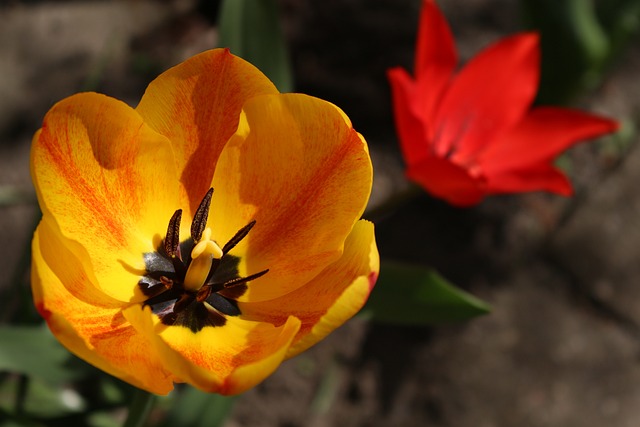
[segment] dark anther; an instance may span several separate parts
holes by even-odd
[[[229,288],[241,285],[249,281],[254,280],[266,274],[270,270],[266,269],[262,271],[245,277],[239,277],[229,280],[222,284],[222,288]],[[212,286],[217,287],[214,283]]]
[[[204,286],[197,292],[196,297],[197,302],[202,302],[208,298],[211,294],[213,289],[209,286]]]
[[[253,220],[238,231],[224,246],[222,250],[223,254],[227,253],[237,245],[240,241],[244,239],[257,222]]]
[[[173,215],[170,220],[169,223],[166,236],[164,242],[164,248],[166,253],[172,258],[180,258],[180,241],[179,239],[182,210],[178,209]]]
[[[160,281],[164,286],[166,290],[170,289],[173,287],[174,281],[171,279],[166,277],[166,276],[162,276],[160,277]]]
[[[241,312],[237,300],[247,291],[249,282],[259,278],[267,273],[268,269],[241,278],[239,272],[241,258],[228,253],[245,238],[256,224],[255,219],[240,229],[224,246],[221,258],[212,258],[208,274],[199,288],[185,287],[185,281],[192,262],[191,254],[194,247],[203,237],[206,227],[213,192],[211,188],[206,194],[196,211],[191,226],[191,237],[180,243],[180,227],[182,210],[178,209],[170,219],[165,239],[155,252],[144,254],[146,273],[138,283],[140,290],[146,298],[142,306],[148,306],[164,325],[186,327],[195,333],[206,327],[217,327],[225,325],[227,316],[239,316]]]
[[[206,227],[209,211],[211,201],[213,193],[213,188],[210,188],[201,202],[198,208],[195,213],[191,226],[191,235],[195,243],[199,242]]]

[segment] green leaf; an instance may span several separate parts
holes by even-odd
[[[374,289],[363,311],[364,315],[370,315],[373,320],[388,323],[410,325],[420,325],[465,320],[480,315],[488,313],[490,308],[486,303],[464,291],[453,286],[434,270],[418,266],[392,262],[382,262],[380,276]]]
[[[84,374],[85,370],[82,365],[74,366],[74,358],[53,336],[47,328],[38,326],[32,327],[2,326],[0,330],[0,371],[14,372],[39,378],[49,383],[54,384],[71,381],[78,378]]]
[[[229,47],[232,53],[245,59],[254,65],[267,75],[281,92],[291,92],[293,87],[291,67],[288,52],[280,24],[276,0],[223,0],[221,4],[219,28],[220,39],[219,43],[221,47]]]
[[[228,417],[233,407],[235,401],[235,397],[227,397],[215,394],[210,394],[202,392],[192,387],[186,386],[185,388],[177,389],[175,400],[172,404],[167,416],[161,426],[166,427],[176,426],[187,427],[216,427],[221,426]]]
[[[528,27],[538,30],[541,34],[542,65],[540,87],[537,99],[538,104],[548,104],[569,103],[572,99],[591,91],[601,82],[613,55],[610,36],[602,25],[598,16],[594,0],[521,0],[523,15]]]
[[[156,395],[143,390],[139,389],[134,392],[132,401],[130,405],[128,415],[123,427],[141,427],[145,425],[149,414],[153,406]]]

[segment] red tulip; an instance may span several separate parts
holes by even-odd
[[[469,206],[479,203],[486,195],[543,190],[567,196],[572,194],[572,187],[566,176],[553,165],[555,157],[568,148],[587,139],[613,132],[619,127],[616,121],[572,109],[553,107],[532,107],[539,83],[540,58],[539,37],[534,32],[522,33],[505,38],[487,48],[466,64],[460,71],[456,71],[457,55],[451,31],[444,17],[433,0],[424,0],[419,24],[414,79],[402,68],[389,69],[396,125],[409,179],[417,183],[430,193],[458,206]]]

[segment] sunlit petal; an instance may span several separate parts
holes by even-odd
[[[371,188],[372,170],[365,142],[340,110],[331,104],[308,96],[293,94],[254,98],[245,105],[243,118],[237,135],[231,139],[220,157],[213,182],[215,189],[209,223],[219,242],[226,242],[239,229],[253,219],[257,223],[246,240],[246,245],[239,246],[234,253],[244,258],[245,275],[268,269],[269,273],[250,286],[246,298],[250,300],[270,299],[287,293],[301,286],[317,274],[328,264],[340,256],[345,238],[365,208]]]
[[[227,141],[236,131],[243,104],[251,97],[262,94],[275,94],[278,90],[257,68],[238,57],[231,55],[228,50],[219,49],[207,51],[195,56],[163,73],[150,84],[136,109],[148,125],[171,141],[179,171],[178,176],[188,194],[190,204],[182,208],[194,211],[203,196],[209,188],[218,157]]]
[[[31,154],[32,175],[40,204],[45,217],[55,221],[64,237],[80,244],[88,256],[79,258],[87,271],[92,271],[103,292],[123,301],[129,301],[134,295],[130,285],[131,273],[143,270],[142,253],[154,250],[154,242],[159,240],[176,204],[181,202],[172,149],[166,139],[149,128],[135,111],[121,102],[99,94],[85,93],[73,96],[56,104],[45,117],[43,127],[34,137]]]
[[[120,313],[121,304],[105,295],[98,305],[95,300],[95,292],[90,291],[91,280],[68,253],[60,254],[65,248],[55,239],[55,235],[45,224],[41,224],[33,239],[33,257],[32,286],[35,305],[57,339],[71,351],[88,362],[113,375],[146,390],[161,394],[165,394],[173,388],[173,377],[155,354],[148,351],[152,337],[137,334]]]

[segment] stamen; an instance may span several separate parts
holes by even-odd
[[[173,287],[174,281],[171,279],[165,276],[161,276],[160,279],[160,281],[167,291]]]
[[[195,213],[191,226],[191,235],[193,239],[196,243],[201,240],[202,234],[205,229],[208,217],[209,209],[212,197],[213,192],[213,188],[210,188],[201,202],[198,208]]]
[[[196,296],[196,300],[199,302],[202,302],[208,298],[211,294],[212,290],[210,286],[206,286],[201,288],[198,292]]]
[[[255,220],[250,222],[242,228],[221,248],[212,238],[212,230],[206,226],[213,193],[213,189],[209,189],[196,211],[191,226],[191,239],[180,243],[180,227],[182,210],[178,209],[171,218],[168,225],[166,236],[161,246],[155,252],[144,255],[146,274],[139,280],[139,286],[146,299],[142,306],[150,306],[153,312],[164,325],[186,327],[195,333],[208,326],[217,327],[225,325],[227,316],[239,316],[241,312],[237,301],[248,289],[247,282],[257,279],[267,273],[269,269],[244,277],[239,277],[239,265],[241,258],[227,253],[242,241],[256,224]],[[181,251],[188,251],[183,259]]]
[[[169,222],[167,232],[164,243],[164,248],[166,253],[172,258],[180,257],[180,236],[179,238],[180,230],[180,225],[182,213],[182,209],[178,209],[173,215]]]
[[[239,277],[228,281],[223,284],[222,285],[223,288],[229,288],[237,286],[252,280],[254,280],[262,276],[267,273],[270,269],[266,269],[262,271],[245,277]],[[215,287],[215,284],[211,285]]]
[[[257,221],[253,220],[238,231],[224,246],[222,251],[225,254],[235,247],[239,242],[245,238],[256,223]]]

